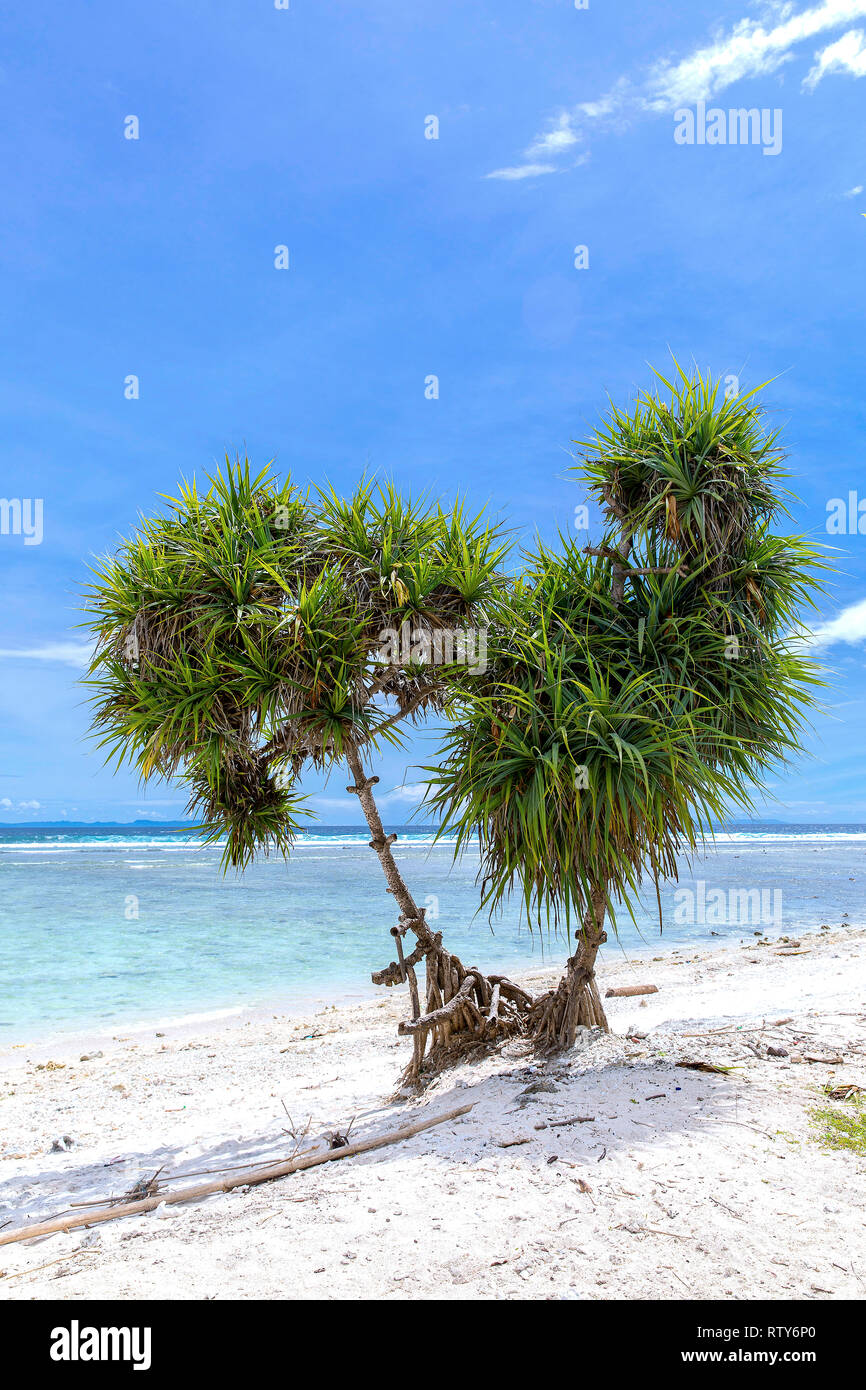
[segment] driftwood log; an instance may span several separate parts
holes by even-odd
[[[658,992],[658,987],[654,985],[632,985],[634,986],[611,987],[605,993],[605,998],[618,997],[631,997],[643,995],[650,995]]]
[[[256,1185],[325,1163],[367,1152],[401,1141],[427,1129],[462,1116],[473,1108],[473,1102],[436,1116],[417,1121],[384,1135],[319,1153],[304,1156],[254,1172],[184,1188],[124,1204],[67,1217],[61,1217],[0,1234],[0,1246],[36,1237],[96,1224],[117,1218],[145,1213],[163,1204],[177,1204],[232,1190],[237,1187]]]

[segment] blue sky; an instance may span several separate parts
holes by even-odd
[[[589,0],[489,0],[421,6],[373,0],[363,6],[295,0],[283,11],[270,0],[96,1],[84,7],[12,5],[0,20],[0,142],[4,175],[0,400],[3,417],[2,497],[44,500],[42,543],[0,534],[4,602],[0,618],[0,821],[172,819],[183,811],[183,793],[151,786],[143,800],[134,776],[107,772],[88,742],[77,609],[90,558],[107,550],[177,482],[239,448],[304,480],[350,488],[365,468],[408,488],[489,505],[525,538],[568,527],[581,494],[568,473],[570,441],[585,434],[610,396],[623,401],[674,353],[749,386],[776,377],[766,396],[790,450],[796,528],[837,547],[839,570],[819,618],[833,683],[807,759],[773,782],[777,819],[865,821],[866,535],[827,535],[828,501],[866,493],[864,422],[866,203],[866,0],[773,4]],[[707,108],[781,111],[781,145],[676,143],[677,111]],[[405,759],[389,755],[381,772],[387,818],[404,821],[431,739],[418,738]],[[348,822],[358,814],[339,773],[327,788],[309,784],[323,821]],[[289,270],[275,269],[275,247],[289,247]],[[439,399],[424,398],[427,376],[439,377]],[[588,268],[574,268],[576,245],[588,247]],[[123,394],[129,376],[139,378],[139,399]],[[135,115],[139,139],[124,138]]]

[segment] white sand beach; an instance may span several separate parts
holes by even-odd
[[[326,1009],[304,1019],[266,1016],[133,1032],[92,1044],[103,1055],[83,1061],[80,1041],[5,1048],[0,1058],[0,1234],[127,1190],[160,1169],[162,1178],[284,1158],[294,1146],[285,1128],[310,1126],[305,1149],[352,1122],[353,1142],[471,1102],[472,1112],[393,1146],[327,1164],[266,1184],[0,1248],[0,1298],[581,1299],[860,1299],[866,1295],[866,1158],[824,1147],[809,1112],[828,1103],[823,1086],[866,1083],[866,930],[853,928],[801,934],[797,944],[751,939],[713,951],[675,951],[628,961],[608,946],[600,984],[655,983],[656,996],[607,1000],[613,1035],[587,1035],[581,1048],[543,1064],[518,1044],[445,1073],[420,1096],[393,1094],[409,1048],[394,1032],[407,1000],[395,989],[371,1004]],[[732,1067],[730,1074],[702,1072],[683,1061]],[[545,971],[522,980],[541,988]]]

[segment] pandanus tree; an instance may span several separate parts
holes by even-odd
[[[614,408],[592,437],[578,446],[582,458],[577,470],[604,517],[601,543],[584,547],[563,536],[556,551],[539,546],[510,594],[508,615],[491,634],[486,675],[459,692],[459,710],[448,728],[439,765],[430,769],[429,805],[456,840],[456,854],[478,841],[483,904],[493,911],[515,890],[531,924],[574,930],[575,946],[558,987],[532,1002],[527,1027],[540,1051],[571,1047],[579,1025],[608,1027],[595,976],[596,956],[618,904],[632,911],[642,883],[668,880],[732,807],[748,808],[765,773],[797,753],[819,675],[802,642],[801,612],[810,604],[821,564],[817,551],[800,537],[773,534],[773,522],[784,513],[783,458],[777,433],[768,430],[755,393],[726,399],[714,381],[679,372],[625,410]]]
[[[88,679],[94,693],[94,727],[109,759],[132,764],[143,778],[178,779],[189,791],[189,808],[209,841],[223,843],[223,867],[241,869],[261,853],[289,854],[298,830],[311,813],[300,784],[304,769],[348,768],[388,886],[400,912],[393,934],[399,959],[372,976],[380,984],[409,983],[414,1016],[400,1027],[414,1039],[411,1075],[418,1075],[425,1054],[518,1028],[531,998],[508,980],[465,968],[428,924],[400,871],[376,804],[368,761],[385,743],[398,744],[406,728],[427,714],[442,715],[459,690],[471,685],[484,663],[475,644],[505,602],[508,587],[498,568],[506,547],[497,529],[459,505],[449,512],[364,481],[348,500],[327,489],[307,495],[266,468],[254,476],[247,460],[230,462],[201,489],[187,484],[156,519],[143,519],[133,537],[97,566],[87,597],[87,625],[96,643]],[[423,961],[427,972],[423,1015],[414,967]],[[408,930],[415,947],[405,956],[401,944]]]

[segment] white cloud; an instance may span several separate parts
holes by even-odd
[[[37,810],[41,808],[40,802],[36,800],[29,800],[19,801],[16,806],[11,799],[5,797],[0,800],[0,809],[5,810],[15,809],[22,810]]]
[[[551,128],[545,133],[537,138],[527,149],[525,153],[528,158],[538,156],[555,155],[577,143],[583,137],[573,129],[570,116],[564,111],[556,121],[551,123]]]
[[[628,90],[628,83],[621,78],[613,90],[597,100],[577,104],[575,111],[593,120],[601,119],[614,113],[623,101]]]
[[[557,172],[557,166],[549,164],[530,163],[524,165],[501,168],[490,172],[484,177],[489,179],[516,180]]]
[[[558,165],[539,161],[562,154],[581,141],[585,137],[574,128],[572,115],[563,111],[559,116],[549,122],[549,128],[534,139],[524,152],[524,157],[528,162],[495,170],[484,176],[489,179],[497,179],[513,181],[557,172]],[[588,156],[582,155],[575,163],[584,163]]]
[[[378,790],[375,794],[378,805],[382,808],[392,805],[413,804],[420,802],[427,788],[427,783],[407,784],[399,785],[387,791]],[[314,797],[315,809],[321,811],[343,812],[348,811],[357,812],[358,804],[354,796],[342,798],[319,795]]]
[[[584,137],[581,127],[586,121],[622,125],[644,114],[661,114],[700,100],[708,100],[744,78],[770,75],[795,58],[798,45],[866,15],[866,0],[826,0],[794,13],[792,3],[769,0],[761,20],[741,19],[726,33],[720,33],[681,59],[661,59],[635,81],[620,77],[611,89],[596,99],[577,103],[571,112],[565,112],[528,146],[527,157],[544,152],[553,157]],[[827,72],[849,71],[857,76],[866,75],[866,54],[860,45],[861,31],[854,29],[819,54],[803,85],[810,91]],[[494,171],[485,177],[515,179],[559,171],[559,164],[526,164]]]
[[[80,668],[86,667],[92,658],[93,650],[88,644],[68,642],[58,642],[44,645],[40,647],[25,649],[0,649],[0,659],[21,659],[51,662],[65,664]]]
[[[847,198],[851,198],[860,195],[863,191],[863,185],[857,185],[846,191],[843,196]]]
[[[384,803],[392,802],[417,803],[422,799],[427,789],[427,783],[418,783],[414,784],[403,784],[387,792],[378,799]]]
[[[336,797],[316,796],[312,799],[314,803],[313,810],[335,810],[340,811],[353,810],[357,810],[357,803],[354,798],[346,797]]]
[[[845,608],[834,618],[822,624],[815,629],[813,635],[814,640],[813,645],[822,647],[842,643],[853,645],[866,640],[866,598]]]
[[[804,80],[803,86],[811,92],[827,74],[835,72],[848,72],[857,77],[866,76],[866,35],[863,30],[851,30],[834,43],[815,55],[816,62]]]
[[[775,15],[783,21],[768,28],[764,22],[745,19],[736,23],[730,33],[702,47],[678,62],[663,62],[650,71],[645,98],[651,109],[664,110],[708,98],[746,77],[768,75],[793,58],[796,45],[866,14],[866,0],[824,0],[819,4],[793,14],[790,4],[770,6],[765,14],[768,21]]]

